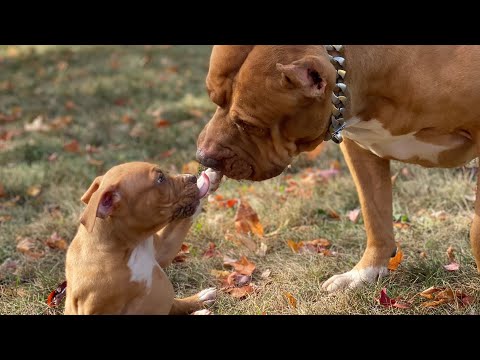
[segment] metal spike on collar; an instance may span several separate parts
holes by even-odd
[[[330,125],[324,140],[326,141],[331,140],[339,145],[343,140],[341,133],[345,126],[344,116],[345,112],[345,107],[347,102],[346,91],[347,87],[345,83],[343,82],[346,76],[346,72],[344,68],[346,63],[345,59],[343,55],[344,47],[343,45],[326,45],[325,48],[329,54],[328,55],[330,61],[334,66],[337,71],[337,75],[336,86],[331,97],[332,105],[332,113]]]

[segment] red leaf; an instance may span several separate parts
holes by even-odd
[[[0,182],[0,198],[3,197],[7,196],[6,195],[4,188],[4,187]]]
[[[68,143],[66,143],[63,147],[65,151],[72,153],[78,153],[80,150],[79,142],[77,140],[73,140]]]
[[[395,303],[396,302],[395,299],[391,299],[390,296],[389,298],[386,292],[386,288],[383,288],[381,291],[380,296],[378,300],[380,304],[381,305],[387,307],[393,306]]]
[[[65,280],[63,283],[59,284],[57,288],[49,294],[48,298],[47,299],[47,305],[50,307],[55,307],[59,305],[63,299],[65,297],[66,293],[67,282]]]
[[[121,98],[118,98],[114,101],[115,105],[120,106],[125,106],[127,103],[128,105],[129,99],[124,97],[119,97]]]
[[[203,257],[210,258],[220,255],[220,253],[217,249],[216,251],[216,246],[213,242],[209,242],[209,248],[203,253]]]
[[[168,120],[161,118],[156,120],[155,121],[155,126],[158,128],[162,128],[170,126],[170,122]]]

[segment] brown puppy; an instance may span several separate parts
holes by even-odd
[[[480,80],[480,46],[345,46],[341,55],[345,60],[347,98],[345,117],[348,126],[343,132],[344,142],[340,144],[358,191],[367,234],[367,246],[363,257],[353,270],[333,277],[324,283],[324,289],[331,291],[345,287],[355,287],[364,282],[371,282],[388,273],[386,268],[390,257],[396,248],[392,223],[392,187],[390,179],[390,159],[431,167],[455,167],[466,163],[480,154]],[[264,180],[280,174],[296,155],[303,151],[311,150],[324,140],[330,121],[332,110],[331,96],[336,82],[336,71],[324,46],[214,46],[206,83],[211,100],[218,105],[217,110],[198,138],[197,158],[203,164],[221,171],[227,176],[235,179]],[[478,269],[480,270],[480,198],[478,185],[474,219],[471,231],[471,242]]]
[[[180,249],[183,241],[193,221],[193,217],[200,208],[200,199],[207,194],[209,186],[208,176],[202,174],[203,180],[197,188],[197,177],[190,175],[168,176],[157,165],[141,162],[132,162],[113,167],[104,175],[96,178],[82,198],[87,205],[81,217],[81,225],[67,252],[66,263],[67,290],[65,314],[187,314],[203,308],[207,304],[214,301],[216,292],[213,287],[184,299],[175,299],[173,286],[162,269],[170,264]]]

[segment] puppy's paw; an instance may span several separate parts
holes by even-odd
[[[211,287],[213,288],[208,288],[204,290],[203,290],[197,294],[198,300],[202,302],[204,306],[205,305],[210,305],[214,303],[216,299],[217,293],[217,292],[216,288]]]
[[[199,310],[192,313],[191,315],[211,315],[213,314],[210,310],[206,309],[201,309],[203,310]]]
[[[366,283],[371,283],[376,281],[389,273],[386,267],[369,267],[362,269],[352,269],[351,271],[341,274],[333,276],[323,283],[322,288],[327,291],[331,292],[343,289],[351,289],[356,288]]]

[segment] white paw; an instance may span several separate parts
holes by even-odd
[[[371,283],[382,277],[387,275],[388,271],[386,267],[370,267],[363,269],[352,269],[351,271],[341,274],[332,276],[332,277],[323,283],[322,288],[329,292],[331,292],[346,288],[352,289],[360,286],[365,283]]]
[[[206,309],[201,309],[203,310],[199,310],[192,313],[191,315],[212,315],[212,312],[210,310]]]
[[[213,303],[214,302],[216,298],[217,292],[216,288],[215,288],[211,287],[213,288],[208,288],[204,290],[203,290],[199,293],[198,294],[199,300],[203,302],[205,305],[209,305]]]

